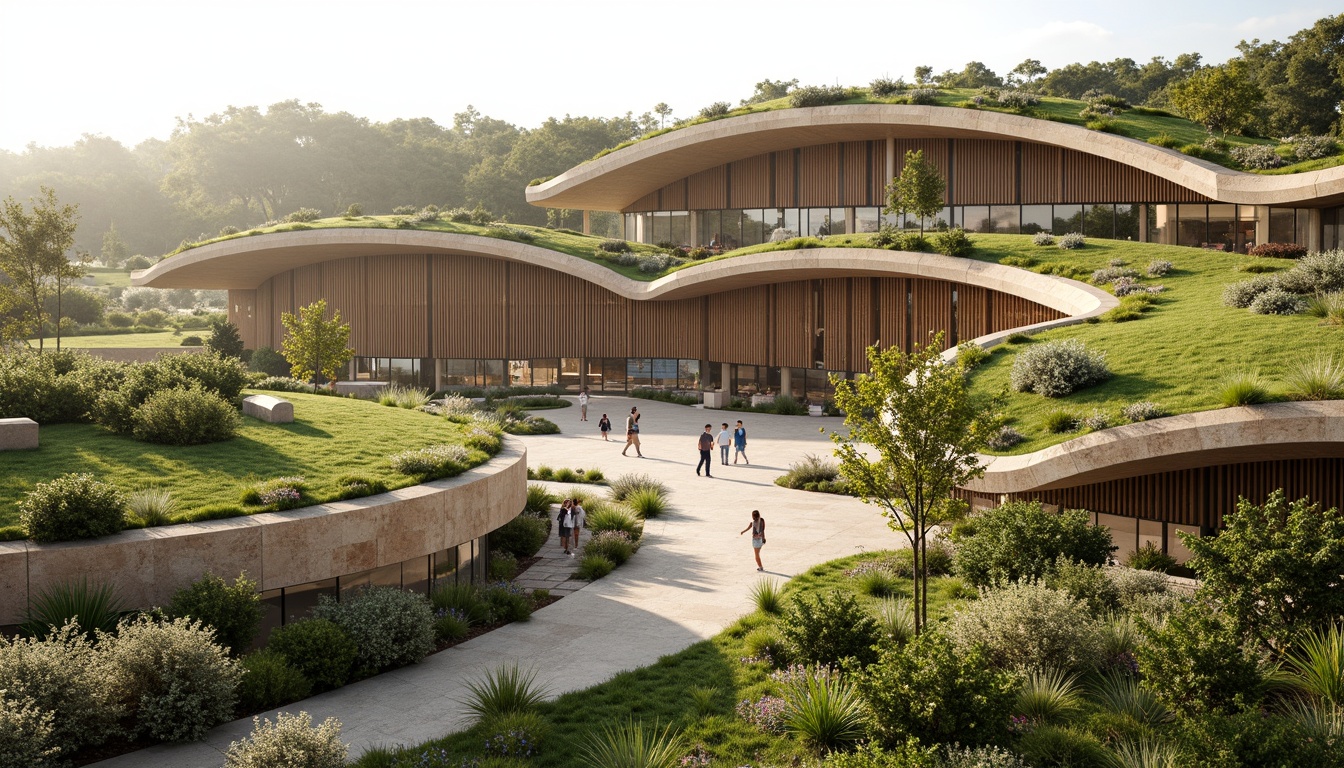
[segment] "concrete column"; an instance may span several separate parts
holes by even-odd
[[[856,231],[856,213],[855,208],[849,207],[845,209],[845,214],[846,232],[853,235]]]
[[[781,376],[780,380],[781,384],[780,390],[780,394],[792,396],[793,392],[791,371],[790,367],[785,366],[781,368]]]
[[[1305,245],[1309,251],[1317,251],[1321,250],[1322,244],[1322,213],[1321,209],[1308,209],[1308,216],[1306,238]]]
[[[732,384],[732,365],[729,363],[721,363],[721,390],[731,393],[733,391]]]
[[[1148,242],[1148,207],[1144,204],[1138,204],[1138,242]]]
[[[1268,206],[1255,206],[1255,245],[1258,245],[1269,242],[1270,222],[1270,210]]]
[[[582,230],[583,234],[587,235],[591,234],[591,229],[590,210],[582,210]]]
[[[688,217],[688,229],[689,227],[688,240],[692,247],[702,245],[699,239],[699,226],[700,212],[695,210],[690,210]]]
[[[895,141],[894,138],[886,138],[886,177],[883,183],[883,189],[895,177],[896,159]]]
[[[702,391],[708,391],[707,384],[709,376],[709,370],[710,364],[708,360],[701,359],[699,362],[699,385],[698,389]]]
[[[435,358],[435,390],[438,391],[444,389],[443,378],[444,380],[443,364],[443,360]]]
[[[348,364],[348,380],[353,381],[356,377],[356,363],[353,357]]]

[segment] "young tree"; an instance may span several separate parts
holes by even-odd
[[[1240,629],[1265,647],[1281,650],[1291,644],[1298,633],[1337,621],[1344,613],[1344,515],[1336,508],[1325,510],[1303,498],[1289,504],[1282,489],[1273,492],[1261,507],[1241,498],[1235,512],[1225,516],[1225,529],[1215,537],[1181,536],[1195,556],[1190,564],[1202,580],[1200,592],[1218,603]]]
[[[1223,134],[1238,131],[1250,123],[1263,99],[1262,92],[1249,75],[1245,66],[1240,60],[1235,59],[1222,66],[1200,70],[1184,80],[1170,87],[1170,100],[1173,106],[1188,118],[1205,126],[1210,133],[1217,131]]]
[[[653,110],[659,117],[659,128],[664,127],[665,121],[672,113],[672,109],[666,102],[661,102],[654,106]]]
[[[113,268],[120,267],[130,255],[128,247],[121,237],[114,223],[112,223],[102,237],[101,260],[106,267]]]
[[[318,378],[334,382],[354,355],[354,350],[349,348],[350,326],[342,322],[339,311],[334,312],[331,320],[326,320],[327,302],[322,299],[299,309],[298,315],[284,313],[281,318],[285,331],[281,352],[292,366],[292,377],[302,380],[313,378],[316,385]]]
[[[1023,87],[1029,88],[1039,76],[1046,74],[1047,70],[1039,60],[1029,58],[1017,65],[1009,74],[1009,82],[1020,84]]]
[[[212,334],[206,342],[206,347],[222,356],[241,359],[244,345],[236,325],[226,320],[212,322]]]
[[[933,74],[933,67],[925,65],[921,66],[917,66],[914,70],[914,75],[916,83],[920,85],[924,85],[930,82]]]
[[[914,607],[916,632],[922,631],[927,622],[927,592],[926,541],[931,529],[956,517],[963,505],[951,495],[956,488],[984,473],[977,456],[995,427],[994,411],[1002,397],[982,401],[971,396],[964,367],[959,363],[946,363],[941,359],[942,333],[907,354],[894,346],[884,350],[875,345],[867,350],[871,371],[852,380],[834,379],[836,406],[844,412],[848,434],[831,433],[843,473],[865,503],[878,505],[891,528],[906,536],[914,557]],[[876,451],[877,459],[868,458],[864,445]]]
[[[0,330],[0,342],[22,340],[35,332],[39,333],[39,349],[44,345],[43,324],[51,317],[44,309],[45,296],[50,292],[52,282],[83,275],[83,268],[70,263],[65,254],[73,244],[78,214],[77,205],[59,205],[53,189],[43,186],[40,197],[30,199],[31,212],[12,197],[7,197],[0,206],[0,270],[8,280],[0,281],[0,309],[6,309],[4,325]]]
[[[923,237],[925,219],[938,213],[943,207],[946,182],[934,166],[924,160],[923,151],[906,151],[903,167],[899,175],[888,184],[886,192],[888,204],[884,213],[914,214],[920,218],[920,236]]]

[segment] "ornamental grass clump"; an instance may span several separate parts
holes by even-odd
[[[583,551],[584,559],[594,556],[601,556],[616,566],[624,564],[634,553],[637,547],[628,534],[623,531],[610,530],[597,533],[585,544]]]
[[[374,393],[374,398],[380,405],[410,409],[420,408],[429,402],[430,396],[428,390],[421,388],[416,388],[394,383],[381,388]]]
[[[633,512],[623,507],[617,506],[605,506],[586,512],[588,529],[595,534],[611,531],[623,533],[629,537],[632,542],[638,542],[642,534],[643,524],[640,518]]]
[[[1013,710],[1014,714],[1026,717],[1031,723],[1040,724],[1061,721],[1081,707],[1083,698],[1076,676],[1056,669],[1034,669],[1027,672],[1022,681]]]
[[[1219,391],[1219,401],[1225,407],[1233,407],[1255,405],[1271,402],[1273,398],[1268,381],[1257,372],[1249,371],[1231,373],[1222,380]]]
[[[1077,338],[1047,342],[1029,347],[1018,353],[1012,366],[1010,380],[1013,389],[1020,392],[1035,392],[1047,397],[1061,397],[1109,379],[1112,374],[1107,366],[1105,353],[1088,349]]]
[[[1344,291],[1325,294],[1317,294],[1308,298],[1305,312],[1314,317],[1322,319],[1324,325],[1344,325]]]
[[[645,474],[631,473],[618,476],[611,481],[609,486],[611,497],[614,501],[624,501],[628,496],[636,491],[648,488],[654,489],[666,496],[670,491],[665,484]]]
[[[625,503],[640,517],[646,519],[656,517],[664,513],[668,508],[668,501],[665,494],[654,488],[644,488],[634,491],[625,498]]]
[[[646,726],[640,721],[629,720],[620,725],[604,727],[600,732],[590,733],[585,741],[579,745],[578,753],[582,763],[593,768],[676,768],[685,752],[685,744],[680,734],[673,731],[670,724],[660,731],[656,725]]]
[[[462,703],[467,712],[475,718],[478,722],[514,714],[535,712],[548,696],[550,691],[537,683],[537,673],[535,669],[525,669],[512,662],[489,670],[479,679],[466,681],[468,696]]]
[[[783,591],[778,581],[770,578],[761,578],[753,585],[750,591],[751,598],[758,610],[765,614],[776,615],[782,610],[782,599]]]
[[[1344,366],[1334,354],[1318,350],[1313,356],[1299,358],[1290,365],[1283,377],[1289,397],[1298,400],[1328,400],[1344,398]]]
[[[785,689],[784,730],[801,739],[819,751],[828,752],[861,740],[865,735],[865,711],[863,702],[853,687],[840,676],[813,669]]]
[[[75,623],[91,639],[98,630],[113,632],[125,609],[112,583],[90,582],[85,575],[77,580],[63,581],[37,590],[31,595],[20,631],[25,636],[44,638],[71,623]]]
[[[168,524],[177,510],[177,504],[168,490],[156,487],[138,490],[129,494],[126,499],[127,515],[135,522],[144,527],[155,527]]]

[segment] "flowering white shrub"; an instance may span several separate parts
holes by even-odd
[[[987,440],[987,447],[993,450],[1007,450],[1026,440],[1025,436],[1015,429],[1009,426],[1004,426]]]
[[[1222,301],[1224,305],[1236,308],[1247,308],[1261,294],[1273,288],[1278,287],[1278,279],[1272,275],[1260,275],[1251,279],[1226,285],[1222,293]]]
[[[45,768],[59,764],[60,750],[53,736],[54,713],[36,707],[30,699],[13,698],[0,695],[0,768]]]
[[[1167,415],[1165,410],[1159,405],[1150,401],[1140,401],[1123,407],[1121,412],[1123,417],[1130,422],[1146,421]]]
[[[1249,311],[1254,314],[1269,315],[1295,315],[1304,311],[1307,303],[1305,299],[1293,293],[1286,291],[1279,287],[1273,287],[1258,295],[1250,304]]]
[[[1110,266],[1102,269],[1095,270],[1092,275],[1091,280],[1095,285],[1103,285],[1114,282],[1119,279],[1124,278],[1137,278],[1140,274],[1135,270],[1119,266]]]
[[[1083,234],[1075,232],[1066,234],[1060,237],[1057,244],[1060,249],[1068,250],[1084,248],[1085,244],[1085,238]]]
[[[1038,96],[1028,92],[1017,90],[1005,90],[999,92],[997,99],[1000,106],[1013,109],[1020,109],[1030,107],[1039,104],[1040,100]]]
[[[279,766],[303,766],[307,768],[343,768],[347,765],[348,748],[340,739],[341,724],[334,718],[328,718],[315,728],[308,712],[301,712],[296,716],[281,712],[274,723],[268,717],[264,722],[254,716],[252,733],[241,741],[232,742],[226,755],[225,768],[275,768]]]
[[[940,93],[937,89],[927,88],[919,88],[910,91],[908,95],[909,103],[915,105],[931,105],[936,103],[936,100]]]
[[[428,476],[442,473],[451,469],[465,467],[469,460],[468,452],[464,447],[436,444],[422,448],[404,451],[388,457],[393,469],[400,473],[412,476]]]
[[[101,743],[109,736],[123,712],[109,698],[101,680],[99,662],[93,647],[76,623],[72,622],[52,631],[45,639],[32,638],[14,639],[0,637],[0,700],[4,705],[10,722],[26,722],[48,735],[44,743],[58,754]],[[28,707],[36,708],[44,717],[24,713]],[[0,753],[4,752],[5,735],[0,735]],[[6,727],[0,723],[0,733]]]
[[[1318,159],[1331,156],[1339,152],[1338,144],[1332,136],[1294,136],[1291,140],[1295,159],[1300,161]]]
[[[773,230],[770,236],[770,242],[783,242],[794,238],[798,236],[794,230],[781,227]]]
[[[1016,392],[1035,392],[1047,397],[1060,397],[1077,390],[1105,381],[1112,376],[1106,363],[1105,353],[1089,350],[1077,339],[1047,342],[1029,347],[1016,355],[1010,374],[1010,382]]]
[[[990,746],[972,747],[963,747],[958,744],[945,747],[945,751],[938,768],[1031,768],[1028,764],[1015,754],[1002,748]]]
[[[1172,262],[1167,260],[1154,260],[1148,264],[1146,271],[1149,277],[1161,277],[1167,275],[1174,266]]]
[[[1095,410],[1090,414],[1082,418],[1080,421],[1081,426],[1089,430],[1094,431],[1102,430],[1111,426],[1111,417],[1099,410]]]
[[[947,626],[947,635],[960,649],[968,650],[978,644],[983,646],[997,666],[1012,669],[1049,668],[1081,672],[1096,664],[1100,649],[1100,626],[1083,604],[1066,593],[1036,583],[1018,582],[983,593],[979,600],[969,602],[953,616]]]
[[[1278,284],[1290,293],[1305,294],[1317,293],[1328,294],[1344,290],[1344,248],[1324,251],[1311,252],[1301,257],[1293,267],[1279,276]]]
[[[446,416],[457,415],[467,415],[477,410],[475,405],[470,398],[455,393],[445,396],[440,403],[440,412]]]
[[[324,596],[313,616],[332,621],[354,640],[357,646],[356,665],[372,672],[416,662],[434,649],[434,614],[429,602],[422,596],[396,588],[386,587],[369,587],[352,598],[338,602]]]
[[[1118,297],[1123,297],[1131,294],[1147,292],[1145,287],[1139,284],[1136,278],[1130,277],[1121,277],[1115,279],[1112,286],[1114,295]]]
[[[237,698],[236,689],[242,675],[241,668],[214,639],[214,631],[197,621],[183,618],[161,623],[146,615],[135,619],[122,622],[115,634],[98,632],[98,653],[103,659],[103,680],[113,700],[134,712],[133,736],[144,734],[161,741],[199,740],[213,726],[231,718]]]
[[[1033,237],[1033,244],[1039,246],[1050,246],[1055,244],[1055,237],[1049,232],[1037,232]]]
[[[1231,148],[1231,156],[1245,168],[1257,170],[1264,170],[1276,168],[1285,164],[1284,159],[1275,151],[1274,147],[1266,145],[1243,145]]]

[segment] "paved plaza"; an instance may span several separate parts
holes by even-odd
[[[559,555],[554,534],[543,549],[544,558],[525,575],[547,581],[553,594],[567,593],[563,599],[535,613],[530,621],[511,624],[411,665],[286,707],[287,712],[308,711],[317,721],[332,715],[340,720],[353,757],[374,745],[413,744],[465,728],[470,723],[463,712],[464,683],[501,664],[516,662],[538,670],[540,681],[557,694],[601,683],[619,672],[644,666],[713,635],[752,608],[748,590],[758,578],[748,536],[738,535],[757,508],[767,520],[766,574],[783,580],[824,561],[866,550],[898,547],[905,539],[889,529],[876,509],[851,498],[786,490],[772,483],[791,463],[808,453],[830,455],[830,440],[817,428],[839,429],[839,418],[774,416],[714,411],[621,397],[594,397],[589,408],[590,422],[579,422],[578,407],[542,413],[561,425],[562,435],[523,437],[530,466],[599,468],[610,478],[628,472],[645,472],[671,487],[671,512],[647,522],[643,546],[633,560],[592,585],[560,578],[575,561]],[[98,763],[109,768],[217,768],[229,743],[248,735],[250,719],[217,726],[203,742],[159,746]],[[705,423],[733,422],[742,417],[748,430],[750,464],[720,466],[716,449],[713,479],[695,476],[696,440]],[[632,405],[640,407],[644,459],[621,456],[623,441],[615,439]],[[618,432],[605,444],[596,427],[601,413],[607,413]],[[566,484],[549,485],[562,493]]]

